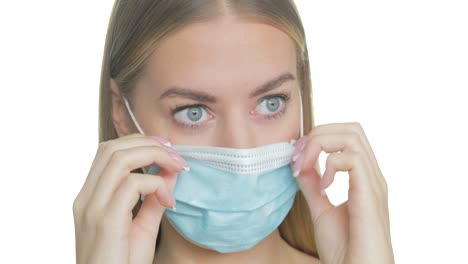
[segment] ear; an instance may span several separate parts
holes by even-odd
[[[130,117],[127,109],[122,99],[119,87],[112,77],[110,80],[110,86],[111,116],[114,126],[119,137],[121,137],[133,133]]]

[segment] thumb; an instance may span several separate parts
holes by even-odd
[[[165,206],[161,205],[157,198],[155,193],[153,193],[145,196],[141,206],[136,217],[133,221],[141,226],[150,228],[153,237],[157,237],[158,232],[160,223],[163,215],[166,208]]]
[[[149,227],[154,236],[157,237],[157,235],[162,217],[164,213],[167,208],[161,204],[156,195],[156,193],[152,193],[145,196],[141,206],[136,217],[135,216],[134,222],[140,225],[145,227]],[[164,172],[160,170],[159,166],[152,164],[149,169],[143,170],[148,174],[156,175],[157,173],[162,172],[158,176],[162,177],[165,181],[166,187],[171,194],[173,193],[178,174],[179,173],[174,173]]]
[[[299,157],[293,166],[297,167],[298,165],[301,167],[299,175],[296,178],[297,183],[303,194],[308,204],[312,219],[314,224],[321,214],[334,207],[329,200],[326,193],[321,194],[321,190],[320,183],[321,179],[320,175],[315,167],[313,162],[309,162],[306,164],[300,164],[303,162],[301,158],[304,157]]]

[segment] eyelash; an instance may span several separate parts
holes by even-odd
[[[282,100],[284,105],[281,110],[273,114],[269,115],[264,115],[264,119],[265,118],[269,120],[276,119],[280,118],[286,111],[288,105],[287,105],[290,100],[290,93],[277,93],[279,94],[274,94],[263,97],[257,101],[257,105],[265,100],[278,97]],[[203,125],[197,124],[188,124],[182,123],[174,119],[174,115],[180,111],[193,107],[202,107],[207,113],[209,108],[205,105],[201,104],[194,104],[190,105],[176,106],[170,109],[171,116],[174,122],[179,126],[193,130],[197,130],[203,127]]]

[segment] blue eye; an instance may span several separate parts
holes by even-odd
[[[266,115],[270,114],[275,113],[280,109],[283,107],[284,103],[282,99],[278,96],[274,97],[272,97],[263,99],[260,104],[258,104],[255,110],[260,114]]]
[[[198,129],[206,125],[208,120],[215,118],[207,110],[208,107],[202,104],[195,104],[193,105],[178,106],[170,110],[172,116],[176,124],[184,128],[188,128],[193,130]],[[254,110],[252,111],[266,119],[276,119],[282,116],[286,110],[286,104],[290,98],[290,94],[282,93],[280,94],[270,95],[259,100]]]
[[[208,114],[206,110],[201,106],[193,105],[195,106],[190,106],[179,111],[174,114],[174,118],[179,122],[183,124],[188,124],[188,125],[201,123],[202,122],[208,119]]]

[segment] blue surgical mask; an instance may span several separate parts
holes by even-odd
[[[174,195],[177,206],[177,210],[166,209],[165,214],[174,228],[187,239],[200,246],[222,253],[236,252],[250,249],[274,231],[285,218],[292,207],[296,193],[299,189],[290,166],[294,149],[294,139],[290,142],[281,142],[247,149],[200,146],[173,145],[172,147],[186,160],[190,167],[189,171],[180,170],[174,189]],[[132,119],[140,133],[144,134],[135,118],[125,97],[124,101]],[[160,170],[156,164],[152,164],[149,169],[148,174],[155,174]]]

